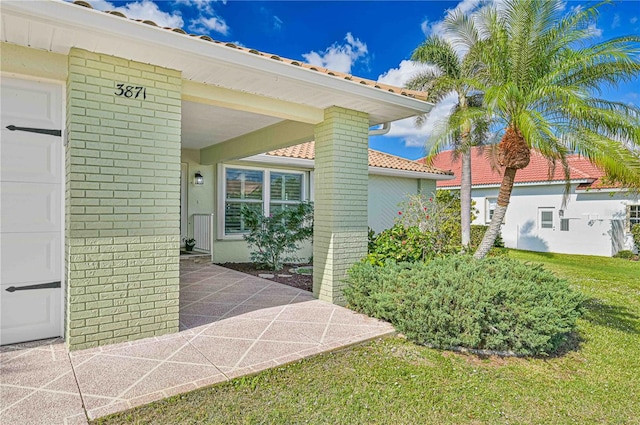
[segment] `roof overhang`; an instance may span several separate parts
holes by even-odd
[[[1,2],[2,14],[2,40],[6,42],[67,55],[73,47],[99,53],[106,54],[181,71],[183,79],[323,109],[334,105],[369,113],[371,126],[427,113],[433,108],[432,104],[410,97],[386,91],[248,52],[106,13],[57,0],[34,1],[5,1]]]
[[[550,181],[520,182],[515,182],[513,187],[547,186],[550,185],[564,185],[567,183],[563,180],[552,180]],[[492,183],[490,184],[476,184],[472,185],[472,189],[498,188],[502,185],[499,183]],[[571,185],[576,184],[591,183],[594,179],[573,179],[569,181]],[[451,186],[442,186],[442,185],[438,187],[438,189],[455,190],[459,190],[461,185]]]
[[[283,166],[310,169],[314,169],[314,160],[310,159],[285,157],[266,154],[260,154],[241,159],[240,162],[250,162],[268,165]],[[368,169],[369,174],[395,177],[419,179],[438,180],[449,180],[455,177],[452,175],[447,175],[432,173],[415,171],[411,171],[382,167],[369,166]]]

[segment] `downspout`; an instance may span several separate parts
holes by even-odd
[[[374,136],[383,135],[389,133],[391,127],[391,123],[389,122],[385,122],[382,126],[381,128],[374,129],[370,129],[368,135],[370,136]]]

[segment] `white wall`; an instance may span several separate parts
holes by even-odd
[[[368,193],[369,198],[368,207],[368,217],[369,227],[378,233],[385,229],[392,227],[399,210],[399,204],[407,199],[407,194],[415,194],[420,189],[429,194],[435,192],[435,181],[426,180],[422,180],[420,185],[417,179],[395,177],[374,175],[369,174]]]
[[[576,185],[572,185],[568,201],[564,209],[562,204],[564,187],[563,183],[514,187],[502,230],[502,236],[507,247],[533,251],[610,256],[622,249],[632,249],[633,244],[630,235],[624,233],[626,221],[626,204],[639,202],[637,196],[630,196],[618,192],[604,193],[593,191],[581,191],[576,194]],[[487,198],[497,197],[498,188],[474,188],[472,195],[480,214],[473,224],[488,224],[487,207]],[[540,209],[553,210],[553,225],[552,229],[540,228]],[[569,220],[569,231],[561,231],[559,210],[563,210],[564,218]]]

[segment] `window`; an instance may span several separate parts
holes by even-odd
[[[263,208],[263,200],[264,172],[257,170],[233,169],[229,168],[225,170],[225,192],[226,196],[225,205],[225,234],[240,234],[246,232],[244,221],[241,214],[242,206],[261,211]]]
[[[640,224],[640,205],[628,205],[628,225],[629,229],[635,225],[636,224]]]
[[[561,218],[560,221],[560,230],[563,231],[569,231],[569,219],[565,218]]]
[[[497,205],[497,198],[486,198],[486,223],[490,223],[493,217],[493,215]]]
[[[224,217],[223,221],[224,235],[241,235],[248,232],[241,214],[242,208],[250,208],[268,215],[277,209],[284,209],[297,204],[305,199],[305,174],[301,172],[289,172],[269,170],[224,167]]]
[[[553,228],[553,211],[551,210],[542,210],[540,213],[540,227],[544,229],[549,228]]]

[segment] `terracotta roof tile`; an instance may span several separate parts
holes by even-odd
[[[450,175],[451,173],[432,167],[427,166],[421,163],[396,156],[371,149],[368,149],[368,166],[392,169],[407,171],[411,171],[445,175]],[[313,160],[315,157],[315,142],[311,141],[297,145],[268,152],[267,155],[278,156],[292,158]]]
[[[558,163],[553,171],[550,162],[538,152],[532,151],[530,164],[516,174],[515,183],[553,182],[564,182],[565,178],[562,166]],[[568,159],[571,180],[589,180],[589,182],[580,184],[578,189],[595,188],[605,188],[602,180],[605,176],[604,172],[589,162],[586,158],[576,155],[570,155]],[[502,180],[502,171],[492,169],[490,161],[484,155],[480,147],[474,147],[472,151],[472,185],[499,185]],[[461,158],[454,159],[453,151],[443,151],[433,159],[432,165],[439,168],[453,171],[455,178],[451,180],[437,182],[437,187],[456,187],[461,185]],[[424,158],[418,161],[424,163]]]
[[[382,90],[421,100],[426,101],[427,97],[427,93],[420,91],[406,89],[377,82],[372,80],[356,77],[352,75],[331,70],[318,66],[308,64],[300,61],[284,58],[278,55],[259,51],[254,49],[238,46],[232,43],[215,40],[206,35],[188,34],[181,28],[162,27],[163,29],[203,40],[217,44],[221,44],[229,48],[245,51],[256,55],[286,63],[332,76],[352,81]],[[87,8],[94,9],[87,1],[77,0],[73,4]],[[155,26],[161,28],[154,22],[149,20],[131,19],[133,21]],[[124,18],[128,18],[123,13],[115,11],[106,11],[106,13]]]

